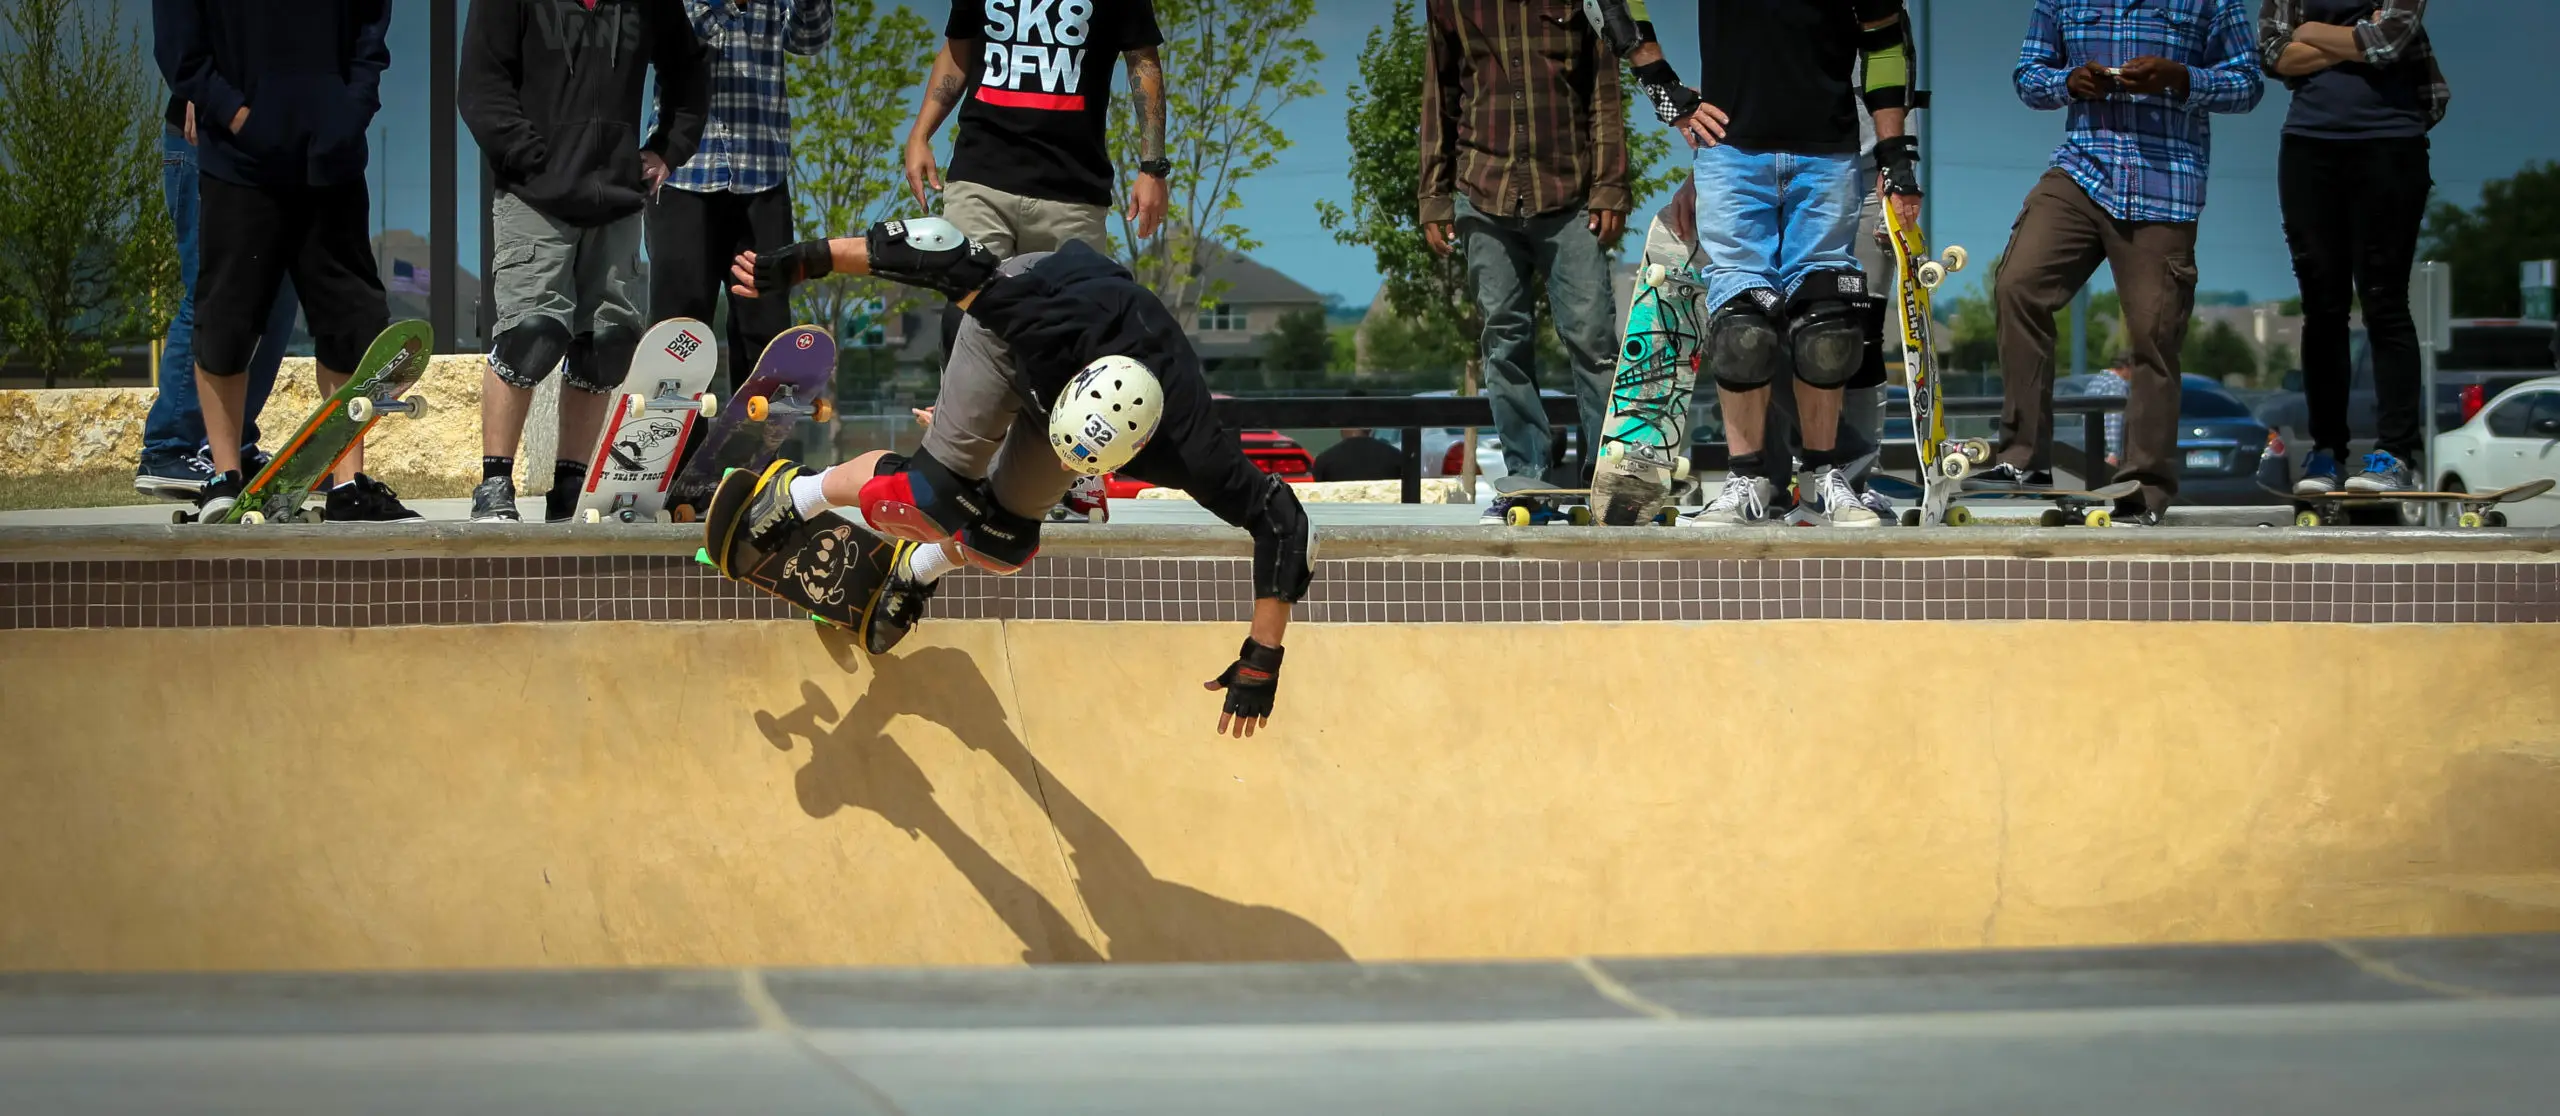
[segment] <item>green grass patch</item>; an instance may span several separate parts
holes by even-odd
[[[0,511],[114,507],[142,505],[178,505],[137,492],[131,472],[117,471],[105,473],[62,474],[30,477],[0,475]],[[399,492],[403,500],[457,498],[470,496],[470,485],[458,479],[389,475],[379,478]]]

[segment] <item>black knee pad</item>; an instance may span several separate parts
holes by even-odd
[[[572,340],[568,326],[554,319],[538,317],[525,320],[497,335],[489,356],[491,369],[501,381],[521,389],[533,389],[549,376],[569,352]]]
[[[1733,297],[1715,310],[1707,327],[1704,360],[1716,383],[1728,391],[1747,392],[1766,388],[1779,370],[1783,340],[1777,319],[1778,305],[1776,293],[1765,288],[1756,288]]]
[[[1852,389],[1872,388],[1885,384],[1888,378],[1886,360],[1885,331],[1892,312],[1890,300],[1882,295],[1871,294],[1864,303],[1866,337],[1865,350],[1860,370],[1845,386]]]
[[[1015,574],[1037,554],[1042,522],[1037,518],[1020,516],[995,503],[990,493],[985,495],[989,511],[982,519],[957,533],[956,540],[962,548],[964,558],[972,564],[1000,575]]]
[[[1003,511],[988,492],[985,480],[962,477],[921,448],[910,457],[887,456],[874,476],[892,481],[885,494],[914,507],[943,532],[956,536],[995,513]]]
[[[564,386],[592,394],[607,394],[626,382],[635,354],[639,338],[620,330],[601,333],[581,336],[574,341],[568,351],[563,372]]]
[[[1864,275],[1852,272],[1823,272],[1808,278],[1788,302],[1788,347],[1797,379],[1808,385],[1823,389],[1844,387],[1863,369],[1866,353],[1867,317]]]
[[[1255,541],[1254,559],[1256,599],[1275,598],[1292,603],[1301,600],[1312,584],[1314,549],[1312,527],[1290,485],[1274,477],[1248,514],[1247,526]]]

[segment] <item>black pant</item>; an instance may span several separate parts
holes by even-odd
[[[230,183],[207,173],[199,183],[199,268],[193,304],[196,363],[208,374],[232,377],[246,372],[286,275],[293,279],[319,364],[333,372],[353,373],[367,348],[390,325],[387,298],[369,239],[369,196],[363,180],[327,187],[260,187]]]
[[[788,245],[795,237],[792,203],[788,186],[754,194],[696,193],[671,187],[661,190],[648,213],[647,236],[650,255],[650,314],[658,322],[682,317],[711,322],[721,294],[729,288],[732,259],[741,251],[774,249]],[[793,325],[789,298],[739,299],[732,295],[729,303],[727,372],[714,391],[723,395],[745,378],[772,339]]]
[[[2424,407],[2419,344],[2409,304],[2409,280],[2431,183],[2427,138],[2332,140],[2286,134],[2281,140],[2279,189],[2285,229],[2304,305],[2301,356],[2310,434],[2317,448],[2344,455],[2350,442],[2349,401],[2352,376],[2348,318],[2359,302],[2371,349],[2378,425],[2376,447],[2414,464],[2422,451]]]

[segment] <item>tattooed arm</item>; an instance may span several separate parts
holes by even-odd
[[[939,193],[945,186],[933,147],[933,138],[967,92],[967,77],[961,61],[976,54],[975,42],[948,38],[944,48],[936,57],[926,82],[927,91],[907,139],[903,159],[906,177],[917,206],[929,211],[931,206],[926,187]]]
[[[1151,46],[1127,52],[1123,57],[1129,73],[1135,107],[1141,121],[1140,160],[1141,166],[1166,160],[1167,111],[1165,85],[1158,48]],[[1137,240],[1155,236],[1169,208],[1169,185],[1165,177],[1141,170],[1133,180],[1126,220],[1134,227]]]

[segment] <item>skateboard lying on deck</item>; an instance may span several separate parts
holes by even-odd
[[[1588,499],[1603,523],[1631,525],[1655,519],[1670,504],[1674,486],[1689,475],[1689,418],[1704,331],[1703,281],[1692,272],[1653,264],[1639,271],[1599,440],[1601,446]]]
[[[715,489],[703,518],[706,545],[698,557],[727,576],[805,609],[818,622],[854,632],[870,644],[869,622],[901,547],[898,541],[876,535],[831,512],[821,512],[768,550],[759,550],[744,538],[743,518],[762,476],[739,469],[724,476]]]
[[[2267,486],[2260,487],[2293,503],[2298,510],[2294,525],[2304,527],[2347,525],[2351,511],[2402,504],[2450,503],[2457,507],[2457,525],[2463,528],[2505,527],[2507,518],[2496,506],[2534,499],[2552,490],[2555,480],[2542,479],[2488,493],[2452,492],[2407,492],[2363,493],[2343,490],[2316,496],[2305,496]]]
[[[232,507],[209,522],[228,523],[296,522],[312,514],[306,507],[314,491],[362,439],[382,414],[401,413],[415,419],[428,409],[422,397],[403,397],[426,373],[434,347],[432,327],[422,321],[403,321],[391,325],[371,344],[344,385],[323,400],[246,487]],[[197,519],[193,510],[178,510],[172,522],[187,523]]]
[[[2134,495],[2142,489],[2139,481],[2124,480],[2090,491],[2037,486],[2003,486],[1964,491],[1959,498],[1968,501],[2046,501],[2056,505],[2040,513],[2039,526],[2052,527],[2079,525],[2094,527],[2111,527],[2113,505],[2120,500]],[[1962,504],[1947,508],[1945,522],[1953,527],[1971,523],[1971,513]],[[1905,521],[1909,526],[1916,518],[1912,512],[1906,510]]]
[[[729,469],[760,473],[780,455],[802,419],[826,422],[835,414],[829,392],[837,362],[837,342],[824,328],[802,325],[780,334],[769,344],[747,378],[711,418],[701,445],[670,486],[669,502],[677,522],[687,522],[706,509],[713,490]]]
[[[681,447],[699,421],[718,415],[718,400],[706,392],[719,359],[710,327],[692,319],[676,319],[654,326],[639,344],[623,393],[601,429],[578,502],[577,517],[590,524],[610,519],[622,522],[656,521],[663,515]]]
[[[1913,435],[1923,491],[1916,517],[1905,515],[1906,525],[1933,525],[1949,522],[1950,505],[1962,478],[1991,459],[1993,446],[1980,439],[1950,441],[1939,399],[1939,376],[1932,336],[1931,293],[1951,272],[1963,270],[1968,256],[1962,247],[1949,247],[1941,258],[1931,258],[1921,231],[1904,223],[1893,204],[1883,206],[1887,233],[1895,255],[1895,303],[1904,345],[1904,368]]]
[[[1564,522],[1573,526],[1591,526],[1595,521],[1591,489],[1552,487],[1533,481],[1513,486],[1505,486],[1515,478],[1506,477],[1495,482],[1496,499],[1504,505],[1503,520],[1507,525],[1518,527]],[[1646,521],[1664,526],[1677,525],[1677,508],[1670,503],[1670,493]]]

